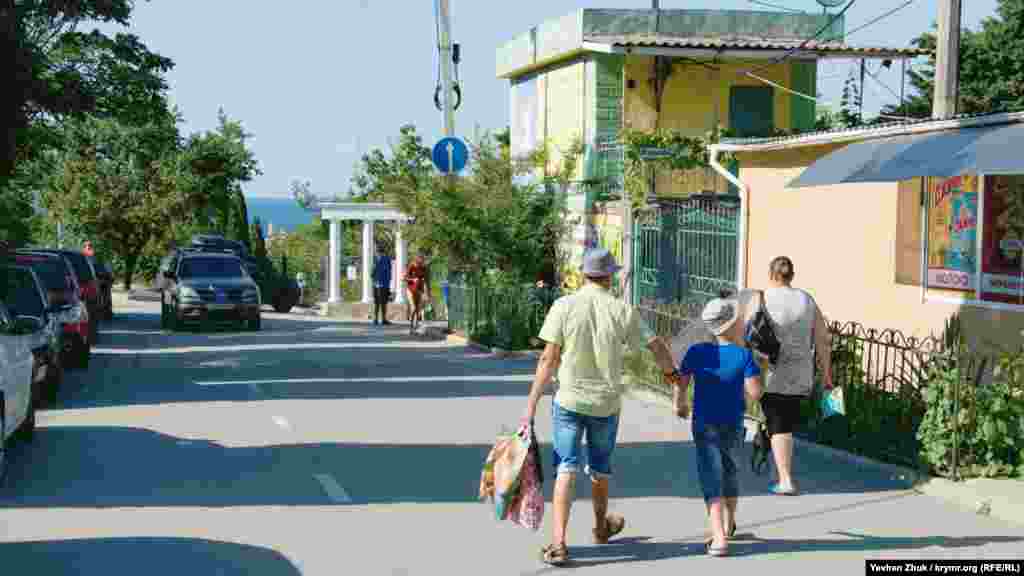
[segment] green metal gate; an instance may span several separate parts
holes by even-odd
[[[633,261],[636,272],[633,284],[635,304],[642,305],[677,303],[704,303],[724,290],[735,291],[737,287],[739,197],[731,195],[692,195],[683,199],[661,200],[658,205],[638,213],[634,221]]]

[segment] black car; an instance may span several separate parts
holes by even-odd
[[[179,251],[174,259],[164,260],[167,267],[162,273],[164,280],[162,286],[161,324],[163,328],[173,330],[188,324],[201,326],[228,323],[242,326],[257,332],[261,327],[261,297],[258,285],[249,274],[240,258],[229,253]]]
[[[40,408],[56,399],[58,390],[63,381],[64,371],[62,356],[63,340],[63,330],[59,321],[60,305],[52,306],[48,299],[46,290],[36,273],[28,266],[6,265],[0,271],[0,299],[6,304],[11,315],[24,320],[31,320],[38,325],[38,330],[32,332],[30,339],[34,361],[32,375],[32,400],[35,407]]]

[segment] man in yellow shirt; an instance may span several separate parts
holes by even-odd
[[[593,249],[584,254],[582,273],[587,281],[577,293],[557,299],[549,311],[539,335],[546,343],[529,395],[524,421],[533,422],[537,405],[546,385],[557,372],[559,389],[552,403],[554,460],[557,475],[553,499],[554,515],[553,542],[542,550],[543,562],[554,565],[564,564],[568,559],[565,537],[582,452],[581,439],[586,433],[588,450],[584,472],[590,476],[596,525],[593,531],[595,543],[603,544],[624,529],[625,518],[608,513],[608,481],[611,475],[611,459],[617,435],[623,388],[622,380],[626,347],[638,351],[646,347],[652,351],[663,372],[674,384],[680,376],[674,367],[669,347],[645,326],[637,310],[611,294],[612,278],[620,268],[606,249]]]

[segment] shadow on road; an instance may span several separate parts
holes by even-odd
[[[0,508],[182,506],[214,507],[287,505],[294,506],[328,506],[339,502],[328,497],[317,476],[330,475],[350,496],[349,504],[459,503],[476,502],[480,469],[491,446],[480,445],[324,443],[232,448],[208,441],[189,441],[135,427],[45,427],[38,429],[33,444],[12,449],[7,481],[0,493]],[[614,498],[674,497],[700,499],[692,444],[681,442],[622,443],[616,448]],[[814,469],[801,486],[805,493],[855,493],[905,490],[904,484],[866,471],[857,473],[800,455],[799,466]],[[754,476],[746,465],[740,467],[741,494],[767,494],[769,478]],[[545,483],[549,499],[551,488],[551,446],[543,443],[541,452],[549,481]],[[589,482],[579,482],[581,497],[589,497]]]
[[[273,576],[298,576],[302,574],[295,565],[280,553],[266,548],[201,539],[161,537],[157,538],[126,537],[122,538],[106,538],[0,543],[0,557],[5,565],[18,572],[18,567],[34,576],[81,574],[172,576],[187,574],[247,575],[254,574]]]
[[[829,533],[844,537],[848,540],[836,539],[764,539],[753,537],[739,541],[730,550],[733,555],[783,554],[797,552],[882,552],[894,550],[911,551],[929,548],[956,549],[961,548],[976,548],[990,544],[1010,544],[1024,541],[1024,537],[1014,536],[979,536],[957,537],[936,536],[914,537],[891,537],[875,536],[838,531],[833,531]]]

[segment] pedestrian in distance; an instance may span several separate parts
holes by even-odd
[[[742,323],[738,322],[739,304],[735,299],[718,299],[708,302],[702,313],[702,320],[717,341],[699,343],[689,348],[682,359],[679,371],[681,375],[674,395],[677,415],[684,416],[687,409],[681,405],[692,379],[694,386],[692,434],[696,449],[697,468],[710,526],[710,537],[704,541],[708,554],[715,556],[728,555],[728,541],[735,533],[739,491],[735,453],[744,441],[745,394],[755,401],[762,396],[761,371],[752,351],[743,345]]]
[[[623,361],[627,347],[637,351],[648,348],[670,381],[678,382],[669,347],[645,326],[637,310],[611,294],[613,277],[619,268],[611,254],[605,249],[593,249],[584,254],[582,269],[586,284],[576,293],[558,298],[548,312],[538,337],[546,344],[535,373],[522,423],[532,425],[539,401],[547,385],[557,373],[559,387],[552,402],[553,458],[556,479],[553,498],[554,518],[552,542],[541,550],[541,560],[547,564],[558,566],[569,562],[569,553],[566,544],[566,531],[576,487],[575,481],[583,460],[582,439],[587,438],[586,466],[583,470],[590,478],[595,524],[593,540],[602,545],[625,528],[625,517],[608,513],[610,479],[621,408]]]
[[[411,310],[409,317],[410,321],[410,334],[414,333],[416,328],[422,321],[422,314],[424,293],[429,294],[429,272],[424,255],[419,254],[406,270],[404,279],[406,284],[407,293]]]
[[[771,487],[772,493],[779,495],[794,495],[799,492],[792,476],[793,434],[801,419],[801,401],[810,396],[813,391],[815,380],[814,360],[816,356],[826,390],[833,389],[830,336],[825,318],[812,296],[808,292],[791,286],[795,273],[793,262],[784,255],[772,260],[769,267],[769,287],[760,294],[777,338],[782,345],[776,365],[768,365],[765,375],[765,393],[761,400],[778,480]]]
[[[387,314],[387,309],[390,298],[392,275],[392,262],[384,246],[378,246],[377,255],[374,261],[372,273],[372,279],[374,286],[374,325],[390,325]]]

